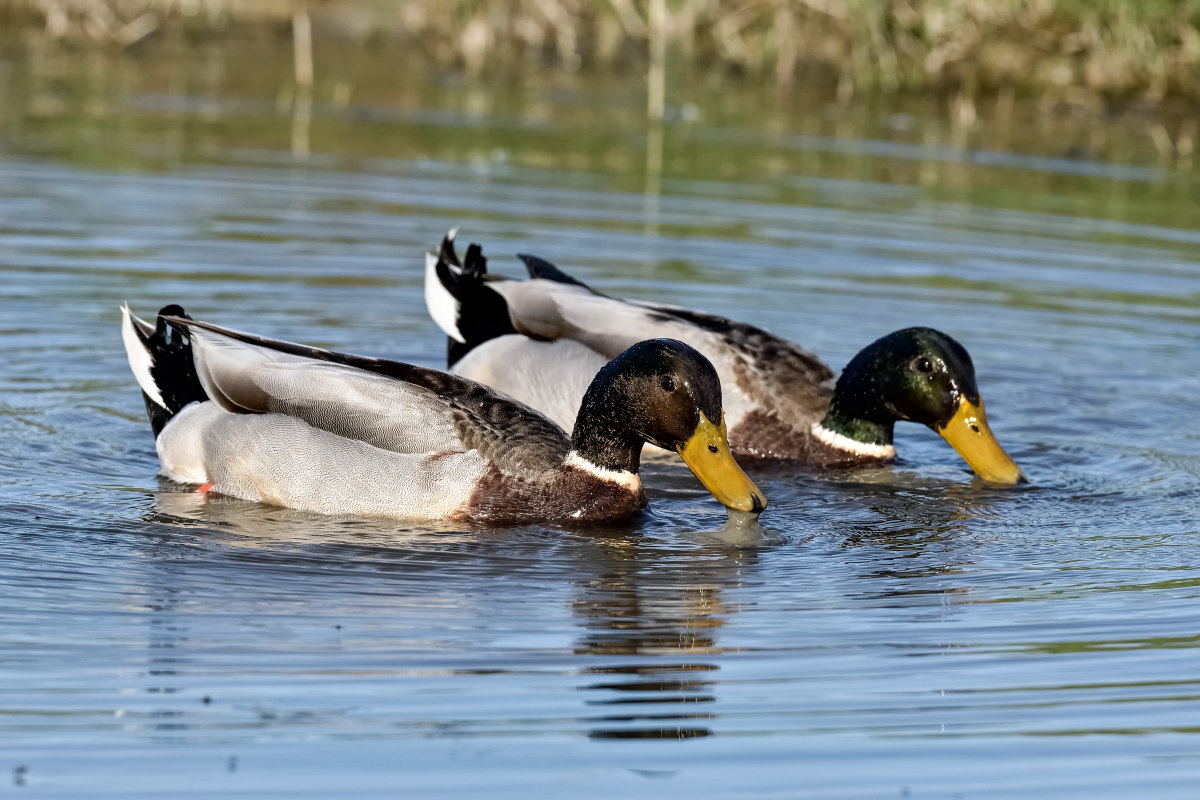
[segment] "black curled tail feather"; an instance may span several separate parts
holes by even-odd
[[[439,274],[441,267],[441,262],[445,262],[445,266],[452,267],[455,272],[461,271],[463,266],[456,253],[454,246],[454,238],[457,231],[456,229],[446,234],[443,239],[440,246],[438,255],[439,265]]]
[[[150,356],[150,375],[162,401],[161,405],[143,389],[143,396],[154,435],[158,436],[173,416],[193,402],[202,402],[209,399],[198,377],[194,362],[190,332],[183,326],[167,321],[164,317],[190,318],[181,306],[172,303],[159,311],[154,330],[148,335],[136,327],[138,337]]]
[[[435,268],[439,284],[455,299],[457,306],[456,326],[459,337],[449,336],[447,362],[451,367],[477,346],[492,339],[517,332],[511,320],[506,300],[488,284],[498,279],[487,274],[487,260],[478,244],[471,244],[461,262],[455,250],[452,236],[446,236],[442,243]]]
[[[601,294],[583,282],[565,273],[553,263],[534,255],[519,253],[518,257],[525,265],[531,279],[542,279],[564,284],[579,286],[595,294]]]

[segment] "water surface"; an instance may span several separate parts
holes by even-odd
[[[1087,142],[977,130],[966,143],[921,112],[911,129],[878,110],[720,112],[692,88],[686,113],[656,133],[639,122],[640,87],[565,77],[489,91],[419,69],[405,85],[364,79],[341,105],[319,91],[307,120],[228,53],[138,68],[46,53],[6,63],[0,132],[0,436],[0,768],[11,772],[10,795],[37,797],[654,797],[1193,797],[1200,774],[1200,429],[1195,425],[1200,324],[1200,242],[1191,177],[1139,149],[1126,121],[1114,121]],[[213,322],[318,345],[440,366],[445,344],[421,302],[423,252],[456,224],[462,240],[483,242],[494,271],[519,274],[514,252],[540,253],[604,292],[694,307],[753,322],[805,344],[839,369],[862,345],[896,328],[926,324],[954,334],[972,352],[995,433],[1034,482],[1014,492],[977,486],[953,451],[926,429],[900,425],[896,466],[829,473],[766,468],[753,476],[770,499],[768,545],[737,549],[710,537],[725,516],[680,464],[648,467],[649,510],[625,524],[498,529],[323,518],[192,493],[159,481],[151,434],[119,341],[119,303],[146,315],[172,301]]]

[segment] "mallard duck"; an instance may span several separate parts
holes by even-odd
[[[405,363],[337,353],[243,333],[191,319],[180,306],[163,307],[153,326],[124,309],[122,333],[128,360],[144,395],[164,477],[225,495],[319,513],[513,523],[549,520],[602,520],[627,516],[645,505],[638,460],[645,441],[677,451],[703,484],[727,507],[756,514],[767,502],[729,454],[718,376],[709,361],[683,342],[665,339],[637,342],[599,369],[581,399],[572,436],[538,412],[472,380]]]
[[[739,459],[787,459],[825,467],[894,460],[893,427],[901,419],[924,424],[945,438],[981,479],[993,484],[1010,485],[1026,481],[1022,472],[1003,450],[988,427],[971,359],[964,347],[947,334],[925,327],[907,328],[882,337],[859,352],[838,377],[813,353],[755,326],[673,306],[629,301],[599,293],[538,256],[520,255],[530,279],[521,281],[488,274],[481,248],[473,243],[460,261],[450,231],[437,254],[427,255],[425,294],[429,314],[449,337],[448,362],[451,371],[494,387],[541,411],[569,431],[590,374],[602,363],[638,339],[665,336],[687,342],[712,360],[724,386],[730,447]]]

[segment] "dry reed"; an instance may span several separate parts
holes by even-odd
[[[860,92],[938,91],[956,97],[968,114],[971,98],[984,94],[1024,93],[1071,101],[1133,100],[1154,103],[1168,97],[1200,98],[1200,0],[647,0],[326,0],[0,0],[0,18],[38,26],[49,38],[127,48],[171,23],[199,33],[223,31],[237,25],[287,25],[300,39],[307,35],[310,15],[313,36],[397,39],[422,48],[431,58],[471,70],[489,69],[498,64],[555,62],[567,69],[617,69],[632,64],[642,69],[668,59],[675,69],[721,68],[771,80],[785,90],[799,83],[833,85],[844,100]],[[303,69],[306,54],[298,47],[297,70]]]

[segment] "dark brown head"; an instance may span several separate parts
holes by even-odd
[[[583,399],[572,440],[577,453],[599,467],[636,472],[643,442],[678,451],[691,470],[720,502],[731,508],[757,512],[765,508],[767,501],[737,465],[729,451],[721,401],[721,386],[716,372],[709,360],[685,343],[670,339],[642,340],[616,357],[597,373]]]

